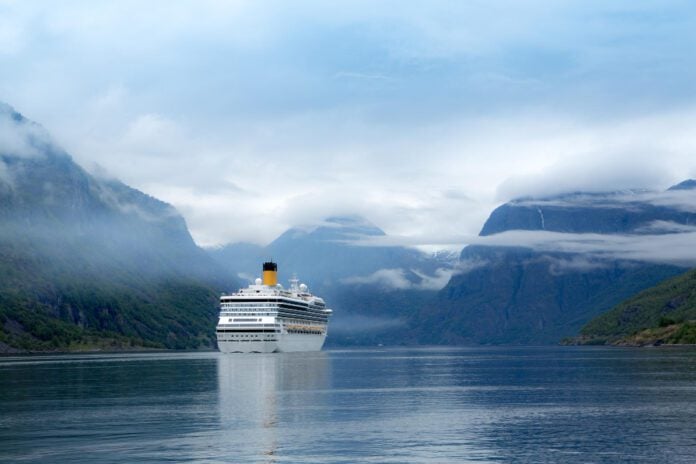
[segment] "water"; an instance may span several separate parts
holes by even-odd
[[[0,462],[260,462],[297,463],[410,462],[687,463],[696,460],[696,349],[619,349],[555,347],[539,348],[394,349],[333,351],[307,354],[227,355],[212,353],[76,355],[0,358]]]

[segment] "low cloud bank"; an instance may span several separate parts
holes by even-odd
[[[513,230],[487,236],[470,236],[450,237],[443,244],[459,242],[468,245],[496,247],[519,247],[528,248],[539,252],[581,254],[592,260],[631,260],[685,266],[696,266],[696,225],[692,226],[665,221],[654,221],[639,229],[633,234],[561,233],[562,232]],[[352,283],[374,284],[381,283],[396,288],[412,288],[413,284],[408,281],[403,270],[395,269],[384,269],[368,276],[352,278]],[[389,236],[364,238],[352,243],[363,246],[413,246],[417,240],[410,237],[399,237]],[[583,267],[579,260],[572,263],[563,263],[565,267]],[[466,269],[451,269],[449,274],[466,272]]]
[[[696,213],[696,190],[672,190],[662,191],[638,190],[633,189],[608,193],[604,192],[594,194],[589,192],[561,195],[549,198],[534,198],[514,200],[510,203],[516,206],[526,206],[539,208],[550,207],[577,207],[601,209],[624,209],[631,210],[642,209],[648,206],[656,206],[668,208],[683,212]]]
[[[540,252],[558,252],[583,255],[589,258],[607,260],[629,260],[688,266],[696,266],[696,227],[687,232],[660,234],[577,234],[540,231],[509,231],[486,237],[478,237],[472,244],[487,246],[518,247],[530,248]]]
[[[609,193],[590,193],[568,194],[550,198],[517,200],[510,203],[514,206],[535,208],[541,211],[545,208],[566,208],[615,209],[650,216],[656,208],[665,208],[681,214],[670,214],[675,217],[683,217],[677,222],[666,220],[647,221],[629,233],[617,234],[583,233],[570,233],[539,230],[512,230],[486,236],[468,235],[434,237],[436,243],[442,247],[458,243],[463,247],[470,245],[497,247],[524,247],[540,252],[576,254],[583,257],[554,264],[559,270],[578,269],[601,266],[606,260],[629,260],[685,266],[696,266],[696,224],[690,224],[690,214],[696,213],[696,189],[684,190],[651,191],[645,190],[628,190]],[[352,243],[362,246],[421,246],[422,237],[385,236],[381,237],[364,237]],[[394,283],[398,285],[397,274],[391,276]],[[384,278],[386,275],[372,275],[372,279]]]
[[[355,285],[375,285],[388,290],[438,290],[444,287],[450,279],[456,269],[438,268],[433,275],[429,275],[418,270],[413,269],[407,270],[396,268],[394,269],[381,269],[365,276],[354,276],[341,279],[342,284]],[[408,271],[413,275],[411,279],[408,278]]]
[[[45,147],[52,144],[51,139],[47,131],[37,124],[23,118],[16,113],[13,108],[6,104],[0,102],[0,156],[5,156],[25,158],[29,158],[39,156],[44,153]]]
[[[539,173],[511,177],[502,182],[497,189],[497,197],[505,201],[516,198],[527,197],[545,197],[559,195],[569,192],[606,192],[609,187],[618,191],[626,191],[638,188],[657,188],[669,182],[671,177],[660,160],[656,159],[654,151],[647,152],[634,146],[629,149],[615,153],[606,153],[606,147],[602,147],[601,153],[590,153],[565,160],[561,160]],[[628,164],[627,159],[634,160]],[[588,163],[589,158],[592,162]]]

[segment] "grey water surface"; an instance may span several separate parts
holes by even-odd
[[[609,348],[548,347],[526,348],[359,349],[298,354],[225,355],[217,353],[166,353],[0,357],[0,462],[91,463],[180,462],[341,463],[364,462],[408,462],[689,463],[696,462],[696,348],[627,349]]]

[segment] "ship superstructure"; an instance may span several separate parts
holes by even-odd
[[[274,352],[319,351],[323,345],[327,334],[328,319],[333,310],[327,309],[323,299],[311,294],[305,284],[300,284],[297,278],[290,279],[290,288],[285,289],[277,281],[277,263],[267,261],[263,266],[263,279],[256,279],[255,283],[231,295],[222,295],[220,299],[220,314],[216,330],[218,346],[221,352],[256,352],[267,353]]]

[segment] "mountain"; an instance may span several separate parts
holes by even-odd
[[[493,211],[481,230],[482,241],[463,250],[457,262],[426,255],[408,248],[377,246],[383,231],[361,218],[330,218],[316,227],[291,229],[266,247],[238,244],[211,251],[214,257],[232,270],[236,264],[246,263],[242,273],[249,280],[258,274],[258,263],[271,258],[278,261],[286,279],[295,271],[336,309],[331,343],[440,344],[550,344],[575,334],[588,321],[627,298],[665,279],[684,272],[686,263],[659,263],[637,257],[616,255],[606,250],[578,252],[558,247],[542,248],[524,244],[525,237],[535,239],[570,237],[583,243],[605,241],[611,246],[611,238],[646,237],[677,232],[696,222],[696,215],[690,205],[696,203],[690,180],[663,192],[638,190],[597,193],[575,192],[545,198],[521,198],[503,205]],[[496,239],[510,233],[524,233],[520,241],[512,237],[506,246],[496,245]],[[356,246],[356,242],[371,242],[372,246]]]
[[[684,271],[684,267],[672,264],[657,264],[615,255],[605,250],[594,253],[576,252],[550,248],[540,249],[522,246],[468,246],[462,251],[460,267],[465,271],[454,276],[440,293],[436,304],[422,308],[415,317],[419,322],[412,332],[419,343],[475,344],[540,344],[557,343],[561,338],[574,335],[586,322],[636,293]],[[525,231],[527,237],[542,238],[553,232],[553,241],[568,235],[588,243],[580,234],[594,234],[592,240],[665,233],[670,229],[696,223],[696,214],[675,200],[673,190],[664,192],[630,191],[599,193],[574,193],[539,199],[528,198],[512,201],[495,209],[481,230],[480,236],[493,238],[512,232]]]
[[[669,192],[676,190],[689,190],[688,185],[696,181],[688,180],[672,187],[665,192],[652,192],[645,190],[636,190],[600,193],[587,193],[579,192],[564,194],[548,198],[514,200],[495,209],[481,230],[480,236],[488,236],[512,230],[545,231],[568,233],[597,233],[602,234],[645,233],[650,225],[656,221],[671,222],[679,224],[688,224],[696,216],[692,211],[677,208],[669,204],[662,204],[669,196]]]
[[[238,243],[208,250],[221,265],[228,267],[230,271],[237,271],[251,280],[251,276],[258,276],[262,262],[271,259],[279,262],[278,272],[281,281],[285,281],[295,274],[304,279],[316,289],[326,290],[337,285],[361,282],[367,284],[371,279],[377,282],[381,279],[373,273],[385,270],[396,270],[401,274],[414,286],[424,285],[428,275],[443,265],[442,261],[417,250],[403,247],[371,245],[366,246],[361,242],[385,236],[385,232],[365,219],[357,216],[329,217],[317,226],[291,228],[265,247],[243,243]],[[387,287],[400,285],[385,278],[381,282]]]
[[[696,180],[692,179],[689,179],[673,186],[668,189],[669,191],[684,190],[692,190],[696,189]]]
[[[435,297],[437,291],[446,284],[455,260],[447,254],[427,254],[411,248],[379,245],[378,239],[385,236],[385,232],[364,218],[357,216],[328,217],[320,224],[309,227],[298,227],[288,230],[268,245],[263,247],[249,244],[235,244],[209,250],[211,256],[230,271],[237,271],[239,276],[251,281],[259,275],[262,261],[272,259],[278,262],[279,279],[282,283],[295,274],[310,286],[311,291],[323,297],[334,311],[328,344],[369,344],[387,341],[401,342],[401,329],[418,308]]]
[[[236,286],[237,278],[227,273],[193,242],[183,219],[173,207],[113,179],[101,178],[87,172],[53,141],[45,130],[7,105],[0,104],[0,298],[0,350],[23,349],[41,350],[77,348],[105,348],[130,345],[175,348],[213,347],[217,291]]]
[[[567,341],[568,343],[591,344],[642,344],[681,343],[696,344],[696,270],[690,270],[644,291],[614,307],[609,311],[591,320],[580,330],[580,336]]]
[[[477,242],[465,248],[458,257],[426,254],[411,248],[385,245],[385,234],[379,227],[358,216],[331,217],[314,226],[292,228],[268,245],[236,244],[210,250],[199,249],[191,238],[183,218],[171,206],[115,180],[84,171],[40,126],[0,103],[0,351],[37,350],[213,347],[218,292],[234,290],[259,275],[261,262],[272,259],[278,262],[281,282],[295,273],[335,309],[328,344],[530,344],[553,343],[576,334],[587,322],[638,293],[686,270],[694,259],[680,256],[678,251],[691,249],[690,236],[696,223],[696,180],[687,180],[663,192],[640,190],[599,193],[576,192],[550,197],[516,199],[494,210],[484,225]],[[680,295],[644,310],[632,303],[588,325],[588,337],[621,334],[673,321],[688,325],[692,314],[680,305]],[[659,257],[676,249],[672,263],[660,263]],[[652,244],[660,236],[668,237],[657,250]],[[671,304],[682,309],[665,316]],[[641,242],[638,248],[625,248],[630,241]]]

